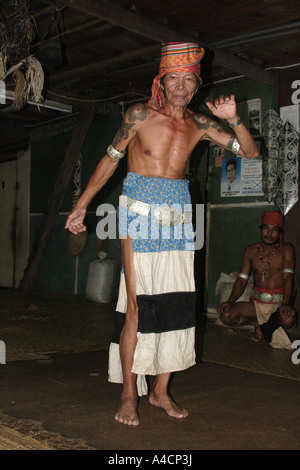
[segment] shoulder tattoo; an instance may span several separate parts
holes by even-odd
[[[125,117],[119,130],[113,139],[112,144],[114,147],[122,140],[127,140],[129,137],[131,129],[133,129],[137,121],[144,121],[151,112],[147,106],[143,104],[137,104],[128,108],[126,112]]]
[[[144,104],[137,104],[135,105],[130,107],[126,113],[129,121],[130,122],[140,121],[144,121],[150,113],[150,109]]]

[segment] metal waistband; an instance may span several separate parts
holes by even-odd
[[[264,303],[276,303],[281,302],[283,298],[283,294],[276,293],[272,294],[271,294],[267,292],[262,292],[255,290],[253,290],[251,296],[255,299],[260,301]]]
[[[192,212],[190,211],[179,213],[175,207],[165,204],[161,205],[153,204],[153,205],[139,201],[124,195],[119,196],[119,204],[120,206],[133,212],[147,217],[150,213],[153,207],[153,212],[160,225],[165,226],[175,226],[173,225],[192,223]]]

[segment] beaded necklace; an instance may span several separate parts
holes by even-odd
[[[275,244],[268,258],[267,263],[264,267],[263,262],[263,258],[262,253],[263,249],[263,245],[261,243],[260,248],[260,258],[259,256],[260,262],[260,267],[262,274],[262,283],[266,282],[266,280],[269,276],[269,269],[271,260],[274,253],[275,252],[278,245],[279,244]]]

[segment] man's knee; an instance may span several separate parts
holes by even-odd
[[[295,326],[297,321],[297,314],[295,310],[292,311],[289,317],[285,316],[280,313],[280,317],[281,323],[284,328],[289,329]]]
[[[230,309],[228,311],[219,314],[219,317],[223,324],[224,324],[227,326],[235,326],[238,322],[239,324],[239,318],[234,318],[233,314]]]

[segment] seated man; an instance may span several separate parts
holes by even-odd
[[[293,289],[295,254],[293,246],[282,241],[282,230],[284,219],[283,215],[277,211],[269,211],[264,213],[260,230],[261,241],[247,247],[244,252],[240,273],[235,282],[228,300],[220,304],[218,311],[221,321],[226,325],[231,326],[254,325],[255,329],[253,340],[258,341],[264,337],[272,347],[290,349],[291,343],[283,328],[289,329],[296,324],[296,313],[291,304]],[[253,271],[253,292],[248,302],[236,302],[245,290],[251,271]]]

